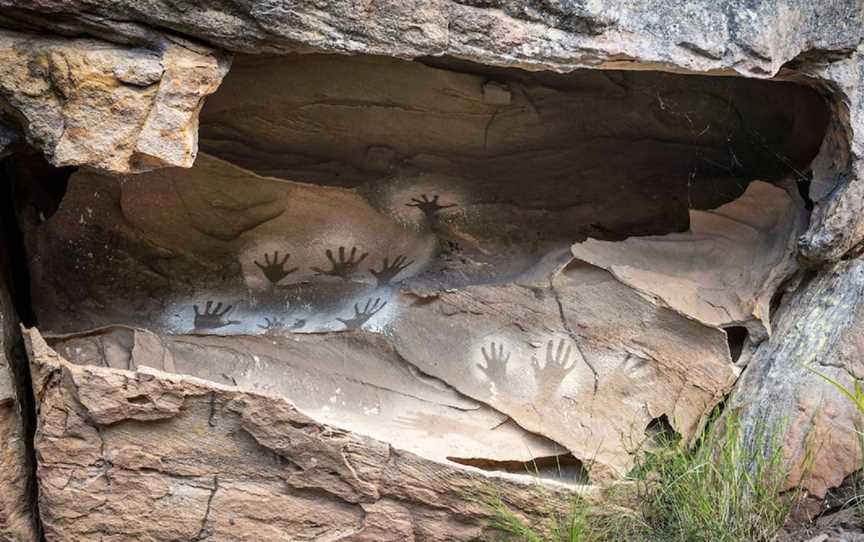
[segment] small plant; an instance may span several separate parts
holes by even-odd
[[[809,366],[805,366],[805,368],[830,384],[848,398],[854,405],[859,414],[864,416],[864,387],[859,379],[855,378],[851,389],[846,387],[839,382]],[[857,475],[854,479],[856,494],[846,505],[855,505],[855,511],[860,521],[864,521],[864,482],[861,475]],[[855,431],[860,449],[864,458],[864,433],[859,425],[852,429]]]
[[[515,542],[772,542],[788,519],[801,493],[796,490],[784,492],[788,473],[780,444],[763,429],[747,444],[744,440],[741,424],[735,415],[729,414],[710,423],[704,435],[693,447],[686,447],[667,435],[654,443],[649,450],[640,450],[631,477],[637,488],[638,506],[626,513],[623,503],[616,502],[614,495],[602,505],[592,505],[577,496],[567,511],[561,512],[540,510],[540,519],[529,524],[498,498],[488,503],[495,516],[492,526]]]
[[[548,502],[537,512],[542,519],[534,522],[529,522],[515,512],[496,495],[486,503],[495,515],[490,526],[502,533],[506,540],[522,542],[605,542],[611,540],[633,540],[629,538],[619,538],[616,533],[624,523],[620,518],[612,521],[605,517],[599,516],[586,500],[580,496],[574,496],[566,510],[557,510]]]
[[[648,475],[642,485],[643,515],[651,535],[650,540],[689,542],[772,542],[789,517],[800,495],[799,491],[784,492],[789,471],[782,452],[782,444],[767,434],[778,435],[784,433],[777,428],[769,433],[765,427],[757,428],[753,439],[745,441],[740,422],[735,414],[729,414],[710,423],[703,439],[690,449],[666,446],[654,453],[646,453],[639,459],[641,471]]]
[[[848,398],[854,405],[859,413],[864,417],[864,387],[859,379],[855,378],[851,389],[847,388],[842,384],[826,375],[809,366],[805,366],[805,368],[830,384]],[[863,453],[864,451],[864,434],[859,427],[855,427],[855,431]]]

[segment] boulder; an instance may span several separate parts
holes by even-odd
[[[216,90],[230,63],[230,56],[208,47],[189,44],[181,40],[164,40],[160,48],[125,47],[93,39],[67,39],[0,29],[0,102],[20,126],[30,144],[39,148],[55,166],[77,165],[118,173],[129,173],[169,166],[190,167],[197,153],[197,117],[205,97]]]

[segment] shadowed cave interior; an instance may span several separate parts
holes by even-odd
[[[830,114],[817,90],[791,83],[638,71],[584,71],[562,74],[484,67],[450,59],[403,60],[309,54],[293,56],[238,56],[220,90],[207,100],[200,119],[200,152],[194,167],[119,177],[92,171],[53,168],[35,155],[15,154],[4,163],[25,243],[34,320],[54,348],[72,362],[132,369],[147,366],[284,397],[313,417],[437,460],[493,471],[534,475],[570,484],[620,477],[630,466],[630,453],[659,423],[689,439],[729,388],[754,347],[770,330],[771,301],[798,271],[793,244],[806,226],[809,165],[819,152]]]

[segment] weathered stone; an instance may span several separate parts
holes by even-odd
[[[823,496],[828,488],[839,485],[845,477],[861,468],[861,454],[857,433],[861,418],[852,401],[818,374],[824,375],[851,389],[854,380],[864,378],[864,258],[838,263],[814,276],[806,278],[798,290],[786,296],[771,340],[761,344],[737,385],[728,405],[740,418],[751,445],[770,440],[773,434],[779,438],[791,463],[796,469],[788,483],[793,484],[803,481],[805,487],[816,496]]]
[[[808,166],[819,150],[830,113],[817,91],[789,83],[648,72],[584,70],[564,75],[494,68],[437,59],[412,62],[366,56],[310,55],[262,56],[237,55],[220,90],[209,98],[201,114],[201,151],[263,175],[304,182],[352,187],[381,184],[389,177],[391,184],[416,172],[471,178],[455,196],[495,205],[574,207],[580,218],[592,212],[595,224],[621,236],[668,232],[671,226],[686,230],[688,206],[708,210],[737,197],[751,179],[773,181],[793,176]],[[489,103],[487,87],[493,84],[511,89],[508,104]],[[648,223],[660,219],[677,222],[651,230]],[[648,193],[669,195],[652,199]]]
[[[91,39],[67,39],[0,30],[0,101],[21,126],[31,144],[42,150],[50,161],[57,166],[80,165],[120,173],[142,171],[165,166],[191,166],[197,151],[197,116],[205,97],[216,89],[229,65],[228,56],[208,48],[165,40],[160,50],[123,47]]]
[[[814,187],[837,186],[817,204],[811,228],[801,241],[802,253],[814,264],[834,260],[864,240],[864,189],[859,181],[857,120],[861,107],[857,89],[862,85],[861,55],[856,52],[862,36],[862,14],[855,0],[743,3],[735,0],[686,2],[647,0],[641,2],[617,1],[569,4],[501,0],[480,3],[445,0],[424,0],[407,4],[395,2],[360,6],[347,2],[285,4],[284,0],[234,2],[230,10],[221,5],[191,9],[185,4],[166,1],[140,2],[2,0],[5,11],[0,17],[3,24],[15,28],[45,28],[64,33],[87,33],[125,43],[151,43],[159,28],[190,35],[228,49],[249,52],[328,52],[377,54],[405,58],[445,55],[484,64],[566,72],[580,67],[682,70],[696,72],[737,73],[752,77],[804,78],[830,93],[839,132],[836,146],[825,147],[837,169],[817,171]]]
[[[770,303],[778,288],[798,270],[794,259],[795,245],[807,222],[806,211],[793,185],[785,189],[760,182],[753,182],[742,197],[716,209],[691,211],[690,230],[684,233],[661,236],[635,237],[616,243],[590,239],[573,247],[573,253],[578,258],[608,270],[619,280],[685,316],[716,327],[739,326],[747,327],[755,344],[762,342],[770,332]]]
[[[77,367],[38,346],[43,513],[53,538],[159,539],[276,539],[288,532],[362,540],[471,539],[483,531],[452,492],[501,480],[456,464],[496,471],[522,471],[529,460],[571,461],[555,474],[571,484],[604,481],[624,473],[649,424],[666,422],[688,439],[731,385],[741,365],[751,362],[732,399],[752,437],[760,424],[790,428],[784,445],[794,463],[813,442],[815,467],[807,487],[818,496],[860,464],[852,429],[859,417],[837,391],[800,365],[806,362],[845,384],[862,374],[860,253],[864,236],[864,184],[861,155],[864,14],[858,0],[581,2],[422,0],[406,3],[130,0],[0,0],[0,65],[2,110],[51,161],[124,174],[192,163],[198,110],[226,72],[227,50],[283,56],[240,56],[230,77],[202,113],[202,155],[190,171],[165,170],[122,180],[90,171],[76,172],[58,213],[27,213],[35,308],[50,344]],[[445,479],[405,483],[405,463],[447,475]],[[813,205],[808,227],[792,183],[807,184]],[[309,52],[413,58],[416,63],[365,56],[294,55]],[[813,270],[795,291],[798,263]],[[174,521],[171,511],[187,505],[196,512]],[[737,346],[735,328],[747,328],[749,340]],[[291,464],[264,460],[274,450]],[[782,80],[758,82],[706,74]],[[567,73],[586,66],[608,71]]]
[[[17,316],[13,306],[4,275],[4,270],[0,268],[0,540],[12,542],[35,542],[34,520],[32,507],[33,499],[30,490],[34,483],[32,462],[27,455],[26,435],[15,383],[12,364],[23,360],[14,358],[13,349],[16,345],[16,339],[20,339]],[[4,256],[5,252],[0,238],[0,256]]]
[[[776,73],[785,63],[810,50],[839,51],[855,49],[861,35],[861,14],[853,0],[837,0],[815,4],[803,0],[781,3],[744,3],[733,0],[682,2],[612,0],[604,2],[567,4],[559,2],[497,0],[490,2],[428,0],[361,5],[342,0],[321,3],[274,0],[233,2],[230,10],[215,2],[194,10],[187,4],[158,0],[142,4],[129,0],[119,2],[70,0],[60,3],[49,0],[3,0],[5,24],[38,25],[50,29],[73,28],[83,31],[110,26],[115,35],[140,40],[141,28],[162,28],[197,37],[228,49],[250,52],[327,51],[377,54],[404,58],[428,55],[448,55],[493,65],[506,65],[566,71],[579,67],[650,65],[698,71],[727,69],[761,78]],[[50,15],[38,19],[36,12]]]
[[[410,291],[403,292],[398,311],[384,332],[393,336],[401,355],[423,371],[453,385],[456,389],[509,415],[519,426],[559,443],[585,464],[593,483],[605,483],[624,476],[632,465],[632,453],[646,438],[647,427],[663,418],[687,440],[695,435],[706,415],[729,389],[736,375],[723,332],[683,317],[644,298],[601,269],[574,260],[567,254],[509,285],[473,286],[426,296],[420,304]],[[453,356],[458,362],[440,363]]]
[[[864,51],[860,48],[846,58],[827,64],[821,62],[805,63],[799,68],[801,72],[820,83],[832,97],[833,119],[819,157],[814,161],[812,197],[816,202],[809,231],[802,239],[800,248],[802,256],[815,263],[836,261],[864,242],[864,165],[861,160],[864,149],[864,98],[861,90],[864,85]]]
[[[495,492],[518,510],[531,510],[540,500],[550,506],[566,506],[570,492],[550,481],[543,486],[511,475],[485,475],[474,469],[433,462],[377,440],[328,426],[301,412],[284,399],[145,368],[133,371],[70,364],[50,349],[34,329],[25,334],[32,365],[39,420],[36,443],[40,456],[39,491],[47,540],[75,540],[98,536],[103,540],[255,540],[394,540],[468,541],[489,533],[484,521],[489,512],[476,497]]]
[[[599,268],[573,260],[572,250],[585,260],[600,261],[604,255],[599,242],[571,247],[571,239],[598,217],[571,215],[573,237],[562,235],[560,219],[569,211],[535,211],[527,221],[517,205],[500,205],[495,214],[501,222],[521,227],[519,236],[489,227],[484,195],[473,186],[476,181],[437,174],[389,178],[352,189],[262,177],[204,154],[191,170],[161,170],[123,181],[107,176],[79,172],[72,177],[63,208],[47,222],[28,231],[36,307],[50,342],[74,363],[130,369],[147,366],[283,396],[317,419],[397,445],[432,460],[462,462],[501,470],[518,469],[531,460],[572,454],[598,483],[624,475],[649,425],[663,419],[688,439],[695,435],[707,413],[728,390],[737,374],[723,327],[768,310],[764,305],[795,267],[788,255],[802,224],[802,205],[784,189],[756,181],[743,196],[713,212],[692,211],[695,233],[658,236],[653,242],[669,241],[687,261],[696,246],[708,253],[740,253],[740,257],[705,261],[710,272],[689,280],[729,294],[719,299],[740,317],[725,320],[705,311],[685,310],[694,302],[669,288],[663,301],[649,298]],[[444,195],[430,215],[408,203],[420,191]],[[366,253],[373,264],[345,266],[344,276],[330,269],[344,260],[356,262]],[[385,258],[402,262],[389,277],[379,263]],[[743,283],[736,278],[744,260],[752,273]],[[447,239],[460,241],[458,253],[440,248]],[[686,276],[665,275],[664,282],[685,281]],[[650,259],[632,262],[650,272]],[[607,197],[598,181],[595,198]]]
[[[568,451],[545,438],[527,432],[499,412],[458,392],[445,382],[424,376],[381,337],[361,332],[341,334],[304,334],[290,338],[271,335],[264,337],[207,337],[190,335],[160,336],[148,331],[117,326],[112,328],[47,338],[57,351],[77,364],[128,369],[147,367],[191,376],[285,398],[305,413],[323,422],[370,436],[431,459],[444,462],[451,458],[484,458],[488,460],[521,464],[538,457],[565,455]]]

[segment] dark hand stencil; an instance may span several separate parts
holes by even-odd
[[[264,265],[255,259],[254,264],[259,267],[269,281],[274,285],[290,274],[298,270],[299,266],[285,270],[285,264],[290,257],[290,253],[286,253],[283,259],[279,261],[279,251],[274,251],[272,261],[269,254],[264,253]]]
[[[366,303],[362,310],[359,308],[359,304],[354,303],[354,316],[348,319],[337,318],[337,320],[343,323],[349,331],[361,328],[366,322],[387,305],[387,301],[382,303],[380,298],[376,298],[373,302],[370,298]]]
[[[388,258],[384,258],[382,267],[380,271],[376,271],[375,269],[370,269],[370,272],[376,279],[378,286],[385,286],[391,284],[396,276],[402,271],[414,263],[414,261],[406,262],[406,256],[399,256],[390,264]]]
[[[334,256],[332,250],[326,249],[325,253],[331,265],[331,269],[327,270],[317,267],[310,268],[320,275],[326,275],[335,276],[347,281],[354,272],[355,272],[359,265],[368,255],[368,253],[363,253],[357,258],[357,247],[352,247],[350,254],[346,259],[346,250],[344,246],[340,246],[338,250],[338,261]]]
[[[212,301],[207,301],[203,312],[200,311],[198,305],[193,305],[194,315],[194,325],[195,329],[216,329],[235,324],[242,323],[238,320],[225,320],[224,317],[232,310],[233,306],[228,304],[223,310],[221,301],[214,306]]]
[[[426,194],[421,194],[420,198],[412,198],[412,203],[407,203],[406,206],[415,207],[421,210],[427,218],[431,218],[441,210],[457,206],[454,204],[444,205],[438,204],[439,196],[434,194],[431,201]]]

